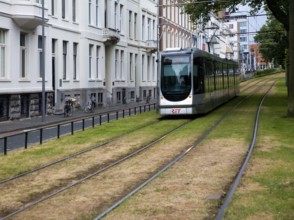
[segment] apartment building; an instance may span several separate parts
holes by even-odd
[[[194,47],[220,57],[234,60],[238,60],[239,56],[239,41],[236,34],[239,27],[237,22],[226,23],[223,18],[224,16],[224,10],[217,14],[211,13],[211,18],[204,29],[200,24],[190,22],[190,16],[184,13],[184,9],[185,1],[181,0],[159,0],[159,35],[158,33],[159,41],[159,50],[161,51],[167,48],[180,48]]]
[[[159,0],[158,10],[159,18],[158,36],[159,40],[159,50],[162,51],[168,48],[175,48],[180,47],[184,48],[191,47],[195,47],[197,42],[197,38],[196,31],[193,24],[190,20],[189,15],[184,13],[184,0]]]
[[[37,116],[41,114],[42,86],[43,79],[42,72],[42,55],[44,54],[46,111],[49,106],[54,106],[57,111],[62,110],[65,100],[69,97],[75,98],[82,108],[93,96],[99,106],[118,105],[126,103],[144,100],[149,96],[155,100],[156,87],[157,14],[158,10],[156,0],[44,0],[44,43],[42,36],[42,0],[0,0],[0,120],[14,119]]]

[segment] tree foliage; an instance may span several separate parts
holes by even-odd
[[[213,0],[209,1],[205,0],[184,0],[185,4],[184,9],[185,13],[189,14],[191,16],[191,20],[196,23],[196,22],[203,21],[203,25],[208,22],[210,18],[210,12],[215,11],[219,11],[225,8],[229,10],[232,14],[234,12],[238,12],[239,5],[247,5],[252,8],[250,13],[253,14],[257,13],[265,4],[269,9],[275,18],[283,24],[285,30],[289,31],[289,1],[291,0],[225,0],[227,1],[219,0]]]
[[[259,49],[265,61],[270,62],[271,62],[273,58],[277,64],[284,66],[285,52],[286,48],[288,48],[288,40],[287,35],[283,26],[279,21],[272,16],[269,16],[269,17],[265,25],[264,24],[258,33],[254,38],[254,40],[260,44],[260,48]]]

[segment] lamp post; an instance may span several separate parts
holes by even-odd
[[[45,41],[44,27],[45,23],[44,18],[44,1],[46,0],[42,0],[42,45],[41,62],[41,68],[42,84],[42,122],[46,121],[45,120],[45,54],[44,39]]]

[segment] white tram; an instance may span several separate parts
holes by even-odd
[[[173,48],[160,53],[159,60],[158,85],[158,90],[159,94],[157,106],[159,114],[164,115],[184,115],[203,114],[208,112],[225,102],[231,99],[237,95],[239,91],[239,68],[238,63],[231,60],[219,58],[208,53],[194,48],[182,49]]]

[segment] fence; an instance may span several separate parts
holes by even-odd
[[[12,135],[5,136],[0,138],[0,153],[7,155],[8,150],[14,150],[23,147],[27,149],[29,145],[37,143],[42,144],[44,140],[55,138],[59,139],[63,135],[69,134],[73,135],[75,131],[84,130],[88,127],[95,127],[95,125],[100,125],[105,122],[109,123],[112,120],[117,120],[121,117],[129,116],[148,111],[155,109],[156,104],[147,104],[149,105],[138,106],[127,109],[118,110],[114,111],[110,111],[89,116],[64,122],[46,126],[34,129],[32,129]]]

